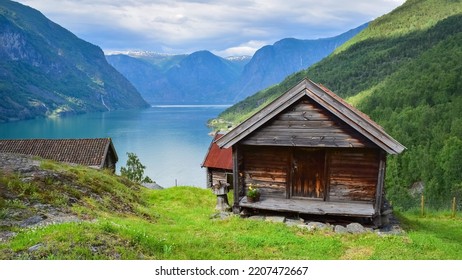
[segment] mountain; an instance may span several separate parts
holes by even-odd
[[[164,72],[174,65],[178,63],[188,55],[184,54],[175,54],[177,55],[159,53],[148,51],[115,51],[107,53],[107,58],[111,58],[113,54],[114,55],[123,55],[139,59],[143,61],[149,62],[150,64],[154,65],[155,68],[160,70]]]
[[[367,27],[367,23],[356,28],[334,37],[314,40],[302,40],[291,38],[282,39],[274,44],[265,46],[260,49],[255,53],[250,62],[246,65],[242,74],[237,82],[231,90],[235,94],[234,101],[237,102],[254,93],[267,87],[280,82],[289,75],[306,68],[332,53],[338,47]]]
[[[78,38],[67,30],[49,20],[38,11],[31,8],[12,1],[0,1],[0,121],[18,120],[32,118],[39,116],[58,115],[132,108],[142,108],[148,105],[128,80],[108,64],[103,53],[100,48]]]
[[[106,55],[107,61],[127,78],[139,91],[146,100],[153,104],[176,104],[183,103],[188,104],[211,103],[223,104],[229,102],[230,98],[223,94],[225,88],[229,87],[230,83],[236,80],[236,73],[241,73],[244,67],[251,58],[247,56],[231,57],[224,59],[214,55],[207,51],[201,51],[186,55],[175,55],[161,54],[149,52],[131,52],[110,53]]]
[[[235,124],[240,122],[260,107],[283,93],[305,77],[323,84],[358,108],[384,127],[389,133],[408,148],[403,155],[388,158],[387,173],[387,196],[396,205],[403,208],[417,207],[420,200],[411,196],[409,189],[412,185],[424,185],[425,202],[432,208],[449,207],[452,197],[462,197],[462,166],[460,162],[462,155],[462,65],[462,0],[409,0],[393,11],[375,20],[362,32],[337,49],[334,53],[311,67],[290,76],[278,85],[261,91],[226,110],[213,123]]]
[[[224,58],[233,64],[239,72],[242,72],[247,64],[249,63],[252,58],[252,56],[244,55],[240,56],[231,56]]]
[[[148,99],[149,95],[152,93],[152,89],[155,85],[154,81],[162,78],[163,74],[162,69],[154,65],[150,62],[145,60],[136,58],[128,55],[122,54],[115,54],[111,55],[107,55],[106,58],[109,64],[110,64],[126,77],[140,93],[149,103],[153,101]]]
[[[224,92],[237,78],[243,67],[243,62],[246,58],[237,58],[230,60],[224,59],[215,55],[208,51],[199,51],[188,55],[173,55],[169,56],[151,55],[135,55],[131,52],[126,55],[107,55],[107,60],[110,63],[130,80],[148,102],[155,104],[226,104],[231,99]]]
[[[225,103],[229,102],[229,97],[222,92],[227,88],[235,81],[239,74],[238,68],[228,61],[215,55],[208,51],[199,51],[191,54],[184,59],[178,64],[169,69],[166,73],[166,79],[174,89],[172,92],[162,92],[160,98],[165,101],[170,102],[190,103],[194,104],[201,103]]]
[[[127,57],[122,58],[120,54],[107,55],[107,59],[110,63],[130,80],[148,102],[158,104],[201,104],[205,103],[220,104],[234,103],[261,89],[279,82],[288,75],[312,65],[331,53],[337,47],[365,28],[368,24],[365,24],[335,37],[315,40],[303,40],[288,38],[277,42],[273,45],[265,46],[258,50],[253,57],[244,56],[223,58],[217,56],[208,51],[201,51],[186,55],[167,56],[145,52],[134,52],[123,54]],[[142,60],[137,64],[133,59]]]

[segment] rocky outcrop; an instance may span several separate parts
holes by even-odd
[[[58,207],[49,204],[37,202],[32,199],[26,199],[9,190],[10,186],[6,186],[0,183],[0,202],[4,204],[8,204],[9,207],[2,207],[0,223],[0,242],[15,236],[16,233],[5,229],[13,227],[26,228],[66,222],[76,222],[81,220],[76,215],[66,210],[66,208]],[[58,178],[59,174],[48,170],[44,170],[40,168],[40,161],[29,156],[14,154],[0,153],[0,174],[15,174],[22,182],[27,183],[38,178]]]

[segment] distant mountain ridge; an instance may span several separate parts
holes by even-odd
[[[145,100],[152,104],[226,104],[230,102],[232,98],[228,97],[228,88],[237,80],[245,65],[250,59],[250,57],[232,57],[228,59],[222,58],[213,54],[209,51],[203,50],[187,55],[167,55],[148,53],[138,53],[112,54],[106,55],[106,60],[120,72],[125,75],[140,92]]]
[[[0,1],[0,121],[18,120],[32,118],[39,116],[58,115],[110,110],[147,107],[148,105],[128,80],[108,64],[100,48],[80,39],[70,32],[48,19],[38,11],[27,6],[11,1]]]
[[[178,56],[174,55],[170,56],[138,52],[132,53],[107,55],[107,60],[131,81],[147,101],[153,104],[232,104],[266,87],[280,82],[288,75],[312,65],[331,53],[339,46],[365,28],[368,24],[364,24],[356,28],[335,37],[315,40],[302,40],[291,38],[281,40],[272,45],[265,46],[258,50],[253,57],[237,57],[221,58],[208,51],[199,51],[188,55]],[[137,63],[132,59],[138,59],[151,64]]]
[[[221,103],[220,100],[227,101],[224,89],[228,88],[239,75],[238,67],[226,60],[215,55],[208,51],[199,51],[193,53],[185,58],[179,63],[175,65],[166,72],[166,77],[170,84],[174,86],[175,91],[163,92],[164,96],[163,100],[167,99],[172,102],[198,104],[202,103]]]
[[[251,60],[246,66],[238,81],[231,90],[235,95],[233,104],[258,91],[280,82],[289,75],[306,68],[319,61],[330,54],[338,47],[367,27],[367,23],[334,37],[312,40],[302,40],[291,38],[282,39],[272,45],[264,46],[255,53]]]

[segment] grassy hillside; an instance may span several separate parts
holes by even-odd
[[[425,193],[431,206],[435,208],[446,207],[454,196],[460,201],[462,197],[462,166],[457,163],[462,154],[462,90],[461,86],[462,76],[462,1],[410,0],[390,13],[381,17],[370,24],[365,30],[341,47],[332,55],[312,67],[289,77],[282,83],[257,93],[223,112],[215,122],[222,126],[239,123],[254,112],[292,87],[303,78],[307,77],[315,82],[323,84],[370,116],[394,137],[409,149],[402,155],[397,157],[390,157],[387,172],[387,184],[388,198],[398,206],[408,208],[416,205],[419,200],[411,197],[407,190],[414,182],[421,182],[426,186]]]
[[[366,30],[353,38],[336,50],[335,53],[338,53],[347,49],[356,43],[367,40],[376,39],[395,38],[400,37],[412,32],[427,30],[436,25],[439,21],[448,17],[462,12],[461,0],[407,0],[405,4],[397,8],[390,13],[378,18],[371,23]]]
[[[216,198],[209,190],[190,187],[178,187],[162,190],[152,190],[141,188],[118,176],[82,167],[62,165],[46,161],[41,163],[31,181],[29,176],[9,173],[3,170],[0,174],[0,214],[1,218],[0,237],[7,240],[0,241],[0,259],[241,259],[462,259],[462,234],[460,213],[455,219],[444,214],[432,215],[422,218],[412,213],[399,215],[405,234],[380,236],[375,233],[355,234],[338,234],[327,231],[310,231],[286,225],[240,218],[236,216],[226,220],[209,219],[214,212]],[[28,220],[37,215],[52,217],[67,215],[75,218],[25,227],[22,221],[13,226],[14,222]],[[9,220],[10,226],[4,223]]]

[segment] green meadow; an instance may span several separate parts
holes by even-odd
[[[435,260],[462,259],[462,219],[460,213],[453,217],[450,212],[427,213],[422,217],[419,210],[395,213],[405,232],[399,235],[379,235],[375,233],[353,234],[341,234],[323,230],[311,231],[284,224],[259,221],[233,216],[224,220],[212,219],[216,198],[210,190],[184,186],[158,190],[145,189],[118,176],[81,167],[72,167],[46,162],[41,167],[53,170],[54,179],[38,179],[32,182],[22,183],[20,176],[0,173],[0,187],[3,191],[16,192],[17,198],[12,199],[1,198],[2,218],[6,217],[11,209],[25,209],[33,202],[47,203],[79,218],[77,222],[54,223],[37,227],[1,227],[2,231],[15,232],[15,236],[0,243],[0,259],[30,259],[89,260],[98,259],[109,260],[120,259],[139,260],[143,259],[166,260],[285,260],[293,259],[308,260]],[[66,202],[70,196],[78,198],[72,205]]]

